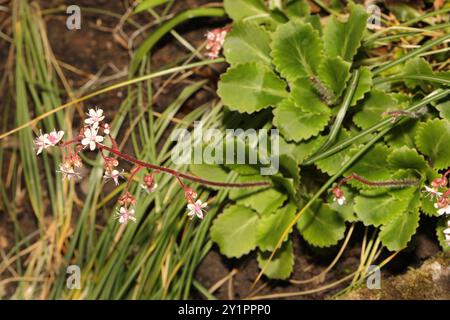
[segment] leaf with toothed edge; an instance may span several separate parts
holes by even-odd
[[[236,204],[237,204],[252,208],[262,215],[271,214],[281,206],[287,198],[288,196],[273,188],[268,188],[270,189],[263,190],[237,200]]]
[[[270,44],[271,40],[270,35],[265,29],[253,22],[249,21],[245,22],[241,21],[239,22],[235,22],[231,31],[226,37],[223,48],[223,51],[227,61],[229,63],[233,66],[240,64],[251,62],[261,62],[270,67],[271,63],[270,50],[271,52]]]
[[[368,14],[362,5],[350,5],[351,12],[349,18],[345,23],[341,22],[334,15],[324,28],[324,34],[323,38],[325,50],[330,57],[341,56],[345,61],[351,62],[360,45],[362,37],[367,25]]]
[[[422,171],[428,168],[428,165],[425,159],[414,149],[410,148],[404,145],[403,147],[393,150],[387,159],[389,164],[391,165],[393,169],[414,169],[420,171]]]
[[[430,158],[435,169],[442,169],[450,167],[450,121],[438,119],[433,119],[419,125],[416,134],[416,143],[418,150]]]
[[[212,240],[218,244],[221,253],[226,256],[238,258],[256,248],[256,236],[257,226],[260,218],[256,212],[249,208],[237,205],[232,206],[227,208],[216,218],[211,227],[210,234]]]
[[[436,108],[439,112],[441,118],[450,121],[450,100],[449,100],[436,105]]]
[[[433,71],[429,64],[422,58],[417,57],[409,60],[405,63],[403,70],[402,75],[414,75],[433,76]],[[422,80],[409,79],[405,79],[405,84],[407,87],[412,89],[418,86],[426,86],[429,82]]]
[[[292,241],[286,241],[275,254],[272,260],[269,260],[272,252],[258,252],[257,260],[260,268],[264,270],[263,274],[272,279],[276,279],[283,280],[288,278],[293,271],[294,261],[294,255]]]
[[[311,25],[297,22],[298,21],[293,21],[279,26],[273,36],[272,49],[273,62],[280,74],[290,82],[294,82],[297,78],[305,77],[316,74],[322,58],[322,42],[321,44],[319,33],[313,29]]]
[[[275,105],[288,96],[285,82],[278,78],[276,74],[262,63],[246,63],[229,68],[226,73],[222,74],[218,87],[218,94],[226,106],[233,110],[241,112],[252,113],[268,107]]]
[[[297,227],[300,233],[305,239],[309,243],[317,247],[328,247],[336,244],[343,238],[345,230],[345,221],[339,213],[331,209],[328,204],[325,204],[320,201],[317,201],[304,211],[297,224]]]
[[[419,224],[419,197],[417,189],[415,193],[410,200],[406,211],[382,226],[379,235],[382,244],[387,247],[388,250],[393,251],[397,251],[405,248],[412,237],[414,235]]]
[[[345,87],[347,82],[350,77],[350,71],[351,63],[344,61],[341,57],[337,56],[338,57],[326,57],[321,64],[318,69],[318,75],[321,80],[326,84],[326,86],[332,90],[336,98],[340,97]]]
[[[310,82],[307,78],[300,78],[293,85],[290,99],[286,99],[279,103],[273,111],[274,117],[273,122],[287,140],[297,142],[308,139],[313,136],[317,135],[327,124],[331,116],[330,108],[323,103],[314,91]]]
[[[355,199],[354,209],[359,219],[367,226],[372,225],[377,226],[388,223],[404,213],[407,209],[412,199],[415,195],[417,188],[411,187],[411,188],[391,190],[390,191],[374,189],[364,191],[358,195]]]
[[[275,213],[263,216],[260,221],[258,225],[257,232],[257,244],[260,249],[264,251],[272,251],[275,249],[276,245],[286,229],[289,225],[295,218],[296,206],[290,202],[288,205],[282,208],[278,209]],[[287,241],[287,236],[286,238],[282,241]],[[288,231],[291,232],[292,230]]]

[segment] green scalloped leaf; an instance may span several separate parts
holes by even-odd
[[[235,205],[225,209],[214,221],[211,227],[211,239],[218,244],[221,253],[226,256],[238,258],[256,248],[256,232],[258,223],[260,218],[256,212],[249,208],[237,205]]]
[[[328,55],[332,57],[339,56],[345,60],[351,62],[360,45],[363,34],[366,28],[368,16],[363,6],[357,5],[350,5],[351,13],[348,19],[345,23],[341,22],[334,15],[324,28],[324,33],[323,38],[325,49]]]
[[[282,208],[278,209],[275,213],[263,216],[261,219],[257,229],[257,244],[259,248],[263,251],[273,251],[282,235],[286,229],[295,218],[296,206],[290,202],[288,205]],[[287,236],[283,241],[285,241],[289,238]]]
[[[285,82],[278,78],[274,72],[261,63],[248,63],[233,67],[228,69],[226,73],[222,75],[219,83],[217,92],[225,105],[236,111],[251,113],[277,104],[289,95],[287,91]]]
[[[430,76],[434,75],[433,71],[431,67],[424,59],[419,57],[414,58],[410,59],[405,63],[403,70],[402,75],[421,75],[426,76],[426,75]],[[423,80],[405,79],[405,85],[409,88],[413,89],[418,86],[424,87],[430,83]]]
[[[419,196],[416,192],[408,205],[408,210],[395,218],[393,220],[382,226],[379,235],[381,241],[383,245],[387,247],[388,250],[393,251],[397,251],[405,248],[412,237],[414,235],[419,224],[419,212],[418,208],[419,200]]]
[[[240,21],[234,23],[233,26],[232,31],[228,34],[224,43],[224,54],[228,63],[229,63],[233,66],[239,64],[251,62],[261,62],[269,66],[271,66],[270,46],[271,38],[269,33],[263,28],[253,22],[248,21],[246,22]]]
[[[356,125],[363,129],[367,129],[384,119],[383,112],[397,110],[402,109],[398,104],[397,100],[392,96],[381,91],[377,90],[372,90],[369,97],[365,100],[360,111],[353,116],[353,120]]]
[[[290,99],[286,99],[279,103],[273,111],[274,116],[273,123],[288,141],[300,142],[318,134],[327,124],[331,116],[330,108],[323,103],[313,90],[312,86],[307,78],[299,78],[293,86]]]
[[[378,226],[382,224],[386,224],[402,214],[407,208],[417,188],[408,188],[406,189],[402,189],[389,191],[373,189],[361,192],[360,195],[355,197],[354,209],[358,217],[366,226],[371,225]]]
[[[316,72],[321,62],[322,54],[322,45],[319,33],[309,24],[300,23],[297,21],[289,21],[291,22],[279,25],[273,36],[272,49],[272,53],[273,61],[280,74],[290,82],[294,82],[296,79],[316,74]]]
[[[270,188],[256,193],[243,198],[237,201],[237,204],[249,207],[255,210],[259,213],[264,215],[273,213],[276,210],[282,205],[288,196],[280,192],[273,188]]]
[[[318,74],[319,78],[323,81],[326,86],[332,90],[336,98],[340,97],[343,91],[350,76],[350,71],[351,63],[344,61],[341,57],[337,56],[338,57],[326,57],[321,64],[318,69]]]
[[[268,10],[265,6],[263,0],[224,0],[224,6],[225,10],[229,17],[235,21],[241,20],[245,18],[268,15]]]
[[[446,120],[433,119],[419,125],[416,136],[416,144],[420,152],[426,155],[430,158],[435,169],[442,169],[450,167],[450,122]]]
[[[437,105],[436,104],[436,108],[439,112],[441,118],[450,121],[450,100],[448,101],[446,101]]]
[[[337,212],[332,210],[329,206],[330,205],[317,201],[315,203],[305,210],[299,219],[297,225],[298,230],[308,243],[318,247],[328,247],[337,244],[339,240],[343,238],[345,230],[345,222],[341,215]]]
[[[293,270],[294,262],[294,255],[292,241],[289,241],[284,243],[276,253],[271,261],[269,261],[270,256],[272,252],[258,252],[257,260],[260,268],[264,270],[263,274],[272,279],[276,279],[283,280],[289,278],[289,277]]]
[[[360,68],[360,75],[356,89],[351,102],[350,106],[355,106],[359,100],[363,99],[365,95],[369,92],[371,88],[373,83],[372,78],[373,80],[373,75],[369,68],[365,67],[361,67],[363,68]]]
[[[388,161],[393,169],[414,169],[420,171],[425,171],[428,167],[427,163],[423,156],[418,153],[415,149],[410,148],[406,146],[396,149],[394,149],[388,157]]]
[[[286,139],[290,141],[293,140],[297,142],[308,139],[313,136],[318,134],[326,125],[331,115],[329,110],[325,105],[319,110],[312,110],[308,107],[300,107],[292,99],[286,99],[277,106],[273,111],[274,116],[273,123],[280,131]]]

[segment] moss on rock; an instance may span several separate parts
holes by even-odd
[[[405,274],[387,277],[382,277],[380,289],[370,289],[363,287],[352,291],[345,295],[338,297],[338,299],[361,300],[382,300],[427,299],[450,299],[450,253],[440,253],[424,262],[420,268],[408,270]]]

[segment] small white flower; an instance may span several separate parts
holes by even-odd
[[[443,229],[445,230],[443,231],[445,235],[449,235],[450,237],[450,228],[445,228],[447,229]]]
[[[340,196],[342,197],[337,198],[339,197],[335,197],[334,196],[333,201],[337,202],[340,206],[344,205],[346,203],[346,199],[345,196]]]
[[[46,137],[47,138],[47,142],[50,146],[54,146],[59,143],[62,138],[64,135],[64,131],[56,131],[56,129],[53,130],[53,131],[49,133]]]
[[[151,193],[155,191],[158,185],[157,183],[153,183],[151,187],[150,188],[147,184],[143,183],[141,184],[141,188],[145,190],[146,192]]]
[[[81,142],[81,144],[85,146],[89,145],[91,151],[95,150],[96,146],[96,143],[100,143],[102,142],[104,138],[103,137],[98,135],[98,128],[88,128],[84,130],[84,137]]]
[[[64,135],[64,131],[56,131],[56,129],[53,129],[53,131],[49,133],[42,134],[42,131],[38,131],[41,133],[40,134],[34,141],[34,143],[36,151],[36,155],[39,155],[42,151],[43,150],[57,145],[61,140]]]
[[[94,109],[89,109],[87,115],[88,113],[89,118],[85,119],[85,123],[92,126],[92,128],[98,128],[99,124],[105,117],[103,114],[103,110],[101,109],[97,109],[97,107],[94,111]]]
[[[110,127],[108,123],[106,123],[105,125],[104,123],[103,130],[104,134],[106,134],[106,135],[110,134]]]
[[[435,197],[438,198],[442,196],[442,193],[437,191],[436,189],[432,188],[433,187],[423,186],[425,187],[425,191],[422,191],[427,193],[426,197],[427,196],[429,196],[431,199]]]
[[[333,201],[339,203],[337,204],[341,206],[343,205],[347,202],[346,201],[345,195],[342,189],[338,186],[337,186],[332,189],[332,192],[334,195]]]
[[[204,215],[203,214],[206,210],[207,206],[207,202],[203,203],[202,202],[201,200],[198,200],[194,203],[190,203],[187,205],[188,211],[189,209],[188,215],[191,219],[196,215],[198,218],[203,219]]]
[[[450,205],[448,205],[444,207],[441,208],[436,202],[434,205],[434,207],[439,210],[437,210],[438,214],[438,216],[441,216],[445,214],[449,215],[450,213]]]
[[[41,130],[40,133],[40,134],[34,141],[36,151],[36,155],[39,155],[42,151],[50,146],[47,142],[47,140],[48,134],[42,134]]]
[[[129,220],[136,222],[135,214],[135,210],[131,208],[129,209],[128,209],[124,207],[120,207],[118,214],[117,212],[117,217],[120,224],[127,224]]]
[[[63,163],[64,164],[60,164],[60,168],[59,172],[58,169],[57,172],[63,173],[63,179],[66,179],[70,181],[73,178],[79,179],[82,177],[80,173],[76,171],[75,171],[73,167],[69,165],[67,165]]]
[[[120,173],[118,170],[112,170],[111,172],[107,171],[105,172],[104,177],[105,181],[112,179],[117,187],[119,184],[119,178],[123,178],[123,174],[124,170],[123,169]]]

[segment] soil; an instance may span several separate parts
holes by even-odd
[[[119,23],[116,18],[94,13],[83,13],[81,30],[68,31],[65,26],[66,14],[62,13],[45,16],[50,44],[58,60],[77,69],[76,73],[64,68],[64,73],[73,88],[78,88],[86,84],[92,77],[100,72],[102,76],[108,76],[127,69],[130,58],[129,52],[111,31]],[[255,256],[251,255],[240,259],[227,259],[221,256],[217,247],[213,247],[202,262],[196,275],[197,280],[207,289],[236,269],[235,275],[214,293],[216,297],[223,299],[236,299],[249,297],[250,288],[259,271]],[[336,266],[322,279],[308,285],[297,285],[284,281],[269,281],[263,277],[255,288],[265,285],[256,295],[262,295],[286,292],[296,292],[316,288],[340,279],[354,271],[359,263],[360,243],[363,228],[357,227],[348,248]],[[399,254],[383,271],[385,276],[404,273],[411,266],[417,267],[439,251],[430,221],[424,223],[414,241],[414,249]],[[308,279],[324,270],[333,259],[339,248],[320,250],[307,245],[299,235],[294,235],[295,265],[292,278],[297,280]],[[156,70],[182,57],[187,53],[171,36],[166,36],[152,52],[152,68]],[[212,90],[203,90],[189,99],[181,113],[185,113],[205,102],[216,98],[213,92],[220,71],[227,67],[222,66],[197,70],[194,77],[209,79],[208,85]],[[227,23],[227,19],[202,19],[176,28],[193,46],[199,46],[204,40],[204,35],[207,30]],[[122,15],[127,9],[126,1],[90,0],[79,0],[76,4],[92,8],[100,8]],[[100,105],[106,110],[114,110],[120,103],[126,89],[120,89],[93,98],[86,103],[90,105]],[[157,110],[163,110],[177,95],[187,83],[186,81],[165,88],[162,94],[155,100]],[[12,244],[11,223],[0,216],[0,248],[7,248]],[[344,283],[328,291],[299,297],[299,299],[323,299],[331,296],[344,288],[349,283]],[[74,4],[71,0],[66,1],[56,0],[41,0],[37,1],[42,10]],[[175,7],[177,11],[195,7],[214,1],[198,0],[176,1]],[[23,229],[28,233],[35,229],[35,224],[21,216],[19,220],[19,224],[31,223]],[[6,61],[7,49],[0,40],[0,61]],[[136,21],[144,25],[150,21],[150,17],[144,14],[139,16]],[[158,89],[164,79],[154,80],[154,90]],[[136,43],[143,40],[137,37]],[[194,297],[201,299],[200,294]]]

